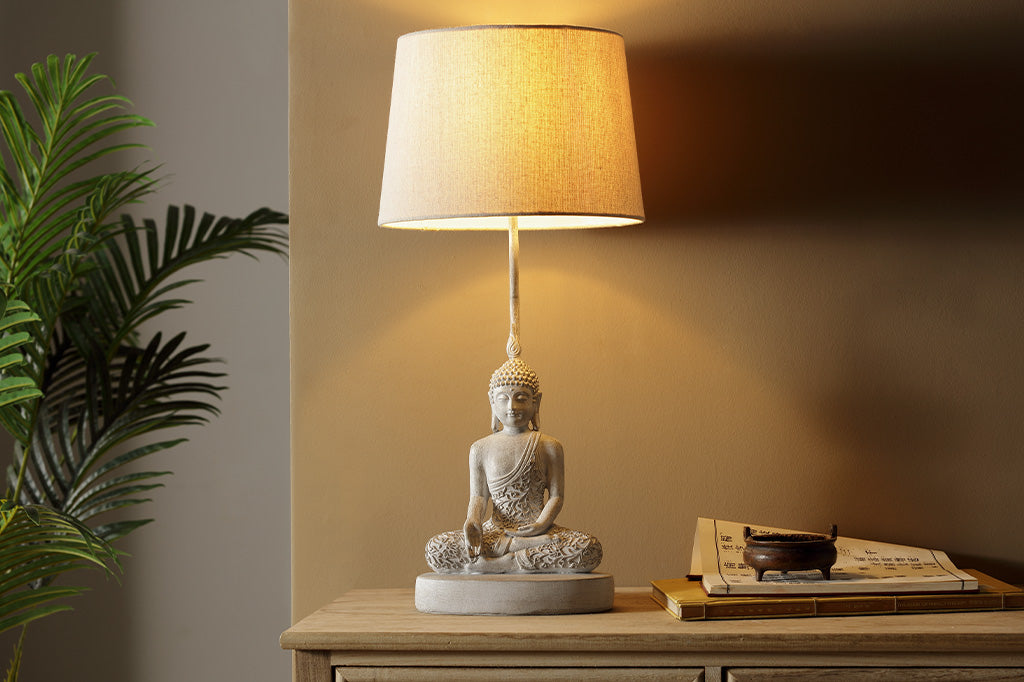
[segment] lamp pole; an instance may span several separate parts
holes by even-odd
[[[509,252],[510,330],[507,345],[507,355],[510,360],[518,358],[521,353],[519,334],[520,303],[519,298],[519,251],[518,216],[510,216],[509,221]]]

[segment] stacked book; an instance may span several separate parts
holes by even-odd
[[[933,550],[840,537],[835,540],[837,558],[826,581],[819,571],[766,572],[760,581],[743,559],[745,525],[757,533],[792,533],[796,531],[701,518],[697,523],[689,577],[652,581],[652,598],[679,620],[696,620],[998,610],[1024,609],[1024,590],[975,571],[958,569],[943,552]]]

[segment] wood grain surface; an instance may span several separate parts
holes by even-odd
[[[618,588],[613,611],[600,614],[514,617],[429,615],[414,610],[412,589],[352,591],[299,622],[281,636],[281,646],[288,649],[421,651],[425,650],[624,651],[833,651],[838,649],[874,652],[914,651],[923,652],[1000,652],[1024,654],[1024,612],[994,612],[779,619],[701,622],[678,622],[650,599],[650,588]]]

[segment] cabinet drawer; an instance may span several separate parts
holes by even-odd
[[[727,682],[808,682],[812,681],[859,682],[948,682],[1003,682],[1024,680],[1024,668],[866,668],[733,668],[728,670],[725,678]]]
[[[704,672],[702,668],[501,668],[400,667],[390,668],[368,667],[337,667],[335,671],[335,682],[534,682],[620,682],[624,680],[643,682],[704,682]]]

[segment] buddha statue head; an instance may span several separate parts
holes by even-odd
[[[491,429],[495,433],[505,428],[539,430],[539,409],[542,396],[537,375],[527,364],[517,357],[504,362],[491,376],[488,394],[492,412]]]

